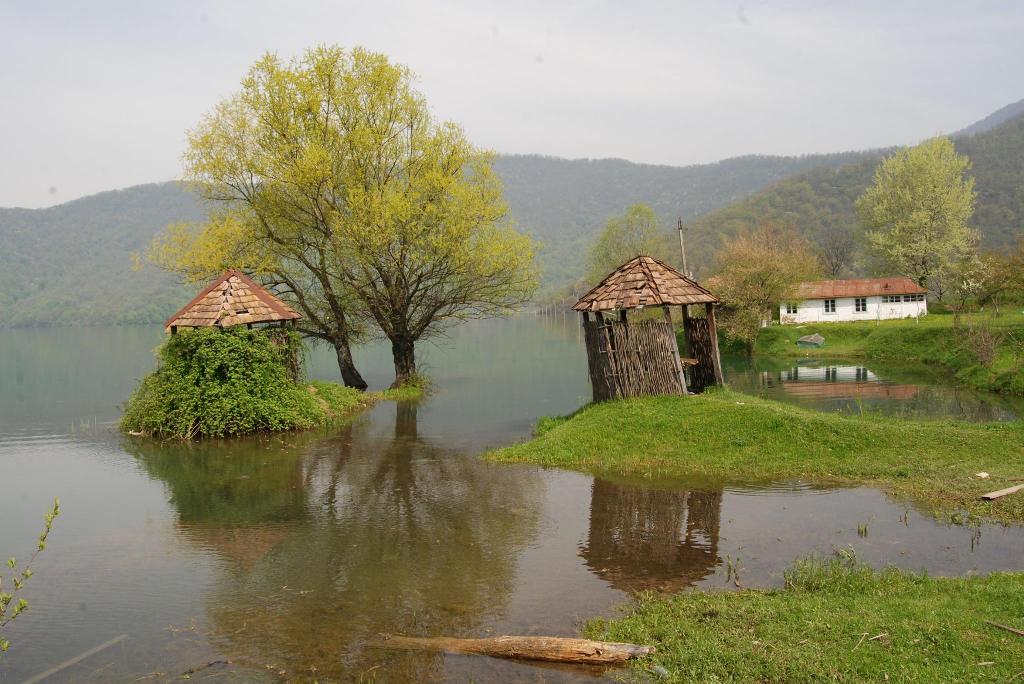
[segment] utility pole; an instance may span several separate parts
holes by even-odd
[[[679,216],[677,224],[680,249],[682,261],[683,274],[688,277],[692,277],[688,270],[685,248],[683,223],[681,218]]]

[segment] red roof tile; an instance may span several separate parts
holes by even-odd
[[[666,264],[652,257],[640,255],[619,267],[580,299],[572,308],[578,311],[606,311],[636,308],[642,306],[652,306],[717,303],[718,299],[706,289]]]
[[[264,288],[243,273],[232,269],[218,277],[192,300],[165,322],[165,327],[168,331],[173,327],[199,327],[214,326],[227,327],[235,325],[298,319],[302,317]]]
[[[927,293],[927,289],[922,287],[910,278],[902,277],[889,277],[886,278],[833,280],[806,282],[800,283],[797,289],[796,298],[801,300],[835,298],[906,294],[922,294]]]

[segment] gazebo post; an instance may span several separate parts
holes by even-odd
[[[707,302],[706,309],[709,327],[709,335],[713,353],[713,362],[715,381],[717,385],[724,385],[724,379],[722,371],[718,341],[715,315],[713,303]]]
[[[670,307],[668,306],[663,306],[664,317],[667,324],[670,336],[669,341],[676,370],[679,380],[682,396],[688,396],[688,390],[684,371],[681,360],[677,341],[675,336]]]
[[[627,322],[627,310],[625,309],[620,309],[619,312],[619,321],[624,324],[628,323]]]

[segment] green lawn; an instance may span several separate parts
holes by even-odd
[[[535,439],[488,453],[488,459],[576,469],[600,474],[674,478],[710,483],[790,479],[874,485],[917,504],[922,509],[939,517],[960,520],[965,512],[974,518],[1024,523],[1024,491],[989,503],[978,499],[982,493],[1017,484],[1014,478],[1024,478],[1024,423],[980,424],[911,421],[875,415],[847,416],[817,412],[724,390],[713,390],[694,397],[654,397],[589,405],[567,419],[542,419]],[[974,477],[980,470],[990,473],[988,480]]]
[[[657,653],[633,666],[639,679],[681,682],[801,682],[805,681],[876,682],[1007,682],[1024,677],[1024,641],[1022,637],[987,624],[985,620],[1024,630],[1024,574],[993,574],[986,577],[937,579],[891,569],[876,572],[848,558],[799,562],[787,574],[786,589],[771,591],[758,590],[689,592],[669,597],[643,596],[618,619],[591,621],[585,630],[591,638],[655,645]]]
[[[763,329],[756,340],[754,354],[770,356],[820,356],[862,358],[891,362],[908,362],[938,364],[953,372],[959,380],[975,388],[1024,395],[1024,314],[1018,307],[997,317],[977,314],[964,315],[959,328],[954,328],[952,314],[933,313],[919,319],[871,322],[813,323],[798,325],[776,325]],[[804,349],[796,346],[797,338],[819,332],[827,341],[821,349]],[[991,345],[992,360],[983,359],[985,351]]]

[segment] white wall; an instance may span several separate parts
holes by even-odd
[[[784,324],[819,322],[832,322],[866,320],[897,319],[927,315],[927,301],[917,301],[883,302],[881,296],[867,297],[867,309],[863,312],[856,312],[855,298],[836,298],[835,313],[825,313],[824,299],[815,299],[799,302],[797,314],[786,314],[786,304],[780,305],[780,321]]]

